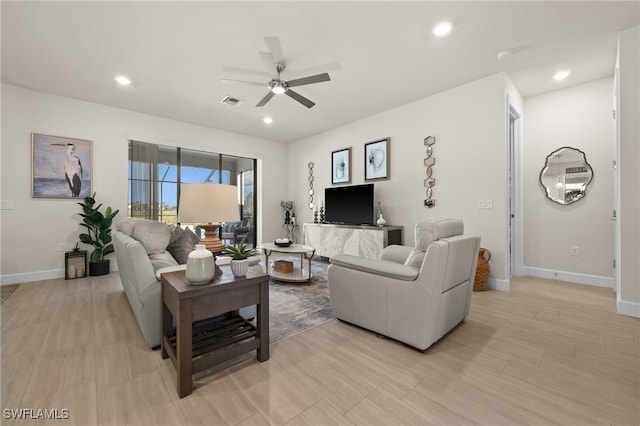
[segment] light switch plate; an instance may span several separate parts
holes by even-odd
[[[1,200],[0,203],[0,210],[12,210],[13,208],[13,201],[11,200]]]
[[[491,209],[493,208],[493,204],[492,200],[477,200],[477,208],[480,209]]]

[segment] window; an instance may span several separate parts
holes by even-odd
[[[209,182],[234,185],[238,186],[241,223],[235,225],[249,228],[249,242],[255,244],[255,224],[256,204],[254,195],[255,183],[256,160],[252,159],[208,152],[134,141],[129,141],[129,173],[128,216],[156,220],[171,224],[177,224],[177,217],[180,183],[200,183]]]

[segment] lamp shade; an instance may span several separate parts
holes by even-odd
[[[181,223],[191,223],[198,224],[216,222],[240,221],[237,187],[238,186],[208,183],[200,184],[181,184],[180,198],[178,212],[178,221]]]

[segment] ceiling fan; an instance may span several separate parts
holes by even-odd
[[[256,106],[261,107],[271,100],[276,95],[285,94],[302,104],[308,108],[312,108],[316,103],[292,90],[291,87],[295,87],[322,82],[331,80],[328,73],[323,73],[287,81],[281,79],[281,73],[285,70],[286,64],[283,55],[279,39],[276,37],[265,37],[265,42],[270,52],[258,52],[271,78],[266,84],[258,82],[226,79],[220,80],[224,83],[263,86],[267,86],[269,91]],[[278,76],[273,75],[274,69]]]

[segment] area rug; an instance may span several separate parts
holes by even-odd
[[[328,262],[314,258],[311,265],[313,277],[310,283],[290,283],[274,280],[270,280],[270,342],[273,343],[294,335],[321,324],[334,318],[330,303],[327,282],[327,272]]]
[[[0,286],[0,304],[1,304],[12,295],[19,286],[18,284],[13,284],[15,285],[10,285]]]

